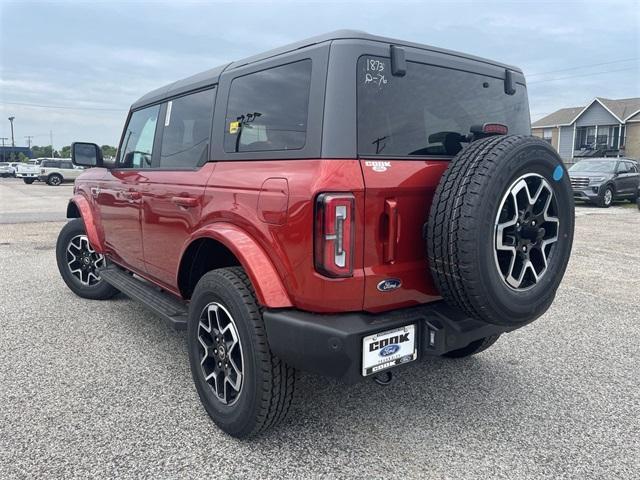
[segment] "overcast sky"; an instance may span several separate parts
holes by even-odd
[[[396,1],[347,3],[321,2],[183,2],[37,2],[0,0],[0,137],[11,137],[7,117],[14,114],[16,145],[26,145],[25,135],[34,135],[33,144],[47,145],[51,129],[56,149],[75,140],[117,145],[129,104],[149,90],[203,70],[300,39],[345,27],[432,45],[486,57],[521,67],[527,76],[533,121],[561,107],[584,105],[595,97],[622,98],[640,96],[640,0],[567,2],[538,0],[531,2],[458,1],[401,3]]]

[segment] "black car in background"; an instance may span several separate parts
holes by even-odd
[[[592,158],[575,163],[569,170],[574,199],[581,200],[607,208],[616,200],[628,199],[633,202],[638,198],[638,189],[640,185],[640,169],[637,161],[625,158]]]

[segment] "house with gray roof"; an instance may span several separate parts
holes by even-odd
[[[597,97],[585,106],[562,108],[532,123],[532,134],[545,139],[555,147],[564,161],[572,163],[584,157],[619,156],[640,160],[640,98],[612,99]]]

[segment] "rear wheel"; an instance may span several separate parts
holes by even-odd
[[[63,180],[62,176],[58,174],[51,174],[47,179],[47,184],[51,186],[57,186],[61,184]]]
[[[56,258],[59,271],[67,286],[77,295],[84,298],[100,300],[112,298],[119,291],[100,278],[99,269],[107,264],[105,257],[95,251],[89,242],[82,219],[77,218],[68,222],[63,228],[58,237],[56,248]]]
[[[427,232],[427,253],[433,279],[444,299],[451,305],[480,320],[499,325],[518,326],[533,320],[545,312],[551,303],[567,266],[572,244],[574,225],[573,197],[568,175],[557,153],[546,141],[528,136],[495,136],[473,142],[453,159],[438,185],[430,211]]]
[[[292,401],[295,382],[295,370],[271,353],[266,335],[261,309],[256,301],[251,283],[240,267],[219,269],[206,273],[197,284],[190,303],[188,330],[188,345],[191,370],[198,394],[205,409],[216,424],[227,433],[239,438],[244,438],[260,433],[285,418]]]
[[[448,352],[442,356],[452,358],[462,358],[477,354],[487,349],[493,345],[499,339],[500,335],[498,334],[477,340],[462,348]]]
[[[23,178],[24,183],[27,184],[33,184],[35,180],[34,178]]]

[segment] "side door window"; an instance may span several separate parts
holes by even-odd
[[[116,162],[117,168],[127,168],[138,169],[151,168],[152,164],[153,148],[156,128],[160,106],[156,105],[133,112],[130,118],[122,140],[122,145],[118,153],[118,158]]]
[[[620,174],[624,174],[629,173],[629,164],[626,162],[620,161],[617,168],[617,173]]]
[[[209,89],[177,98],[168,102],[165,111],[159,163],[159,168],[172,169],[194,168],[205,163],[209,158],[209,143],[215,96],[215,89]]]
[[[309,58],[286,65],[275,67],[236,78],[231,82],[227,108],[224,141],[224,152],[246,152],[299,150],[305,146],[307,132],[310,88],[311,84],[312,62]]]

